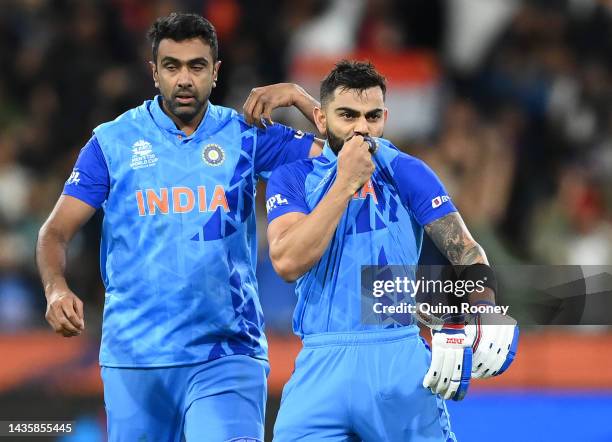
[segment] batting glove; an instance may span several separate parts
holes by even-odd
[[[440,394],[443,398],[458,401],[464,398],[468,390],[472,366],[472,351],[470,343],[467,338],[463,322],[459,323],[446,323],[438,330],[432,329],[432,358],[430,367],[423,380],[423,386],[430,389],[435,394]]]
[[[467,323],[465,331],[473,352],[472,377],[477,378],[486,378],[502,374],[511,364],[515,358],[518,344],[519,328],[515,319],[509,316],[494,313],[474,314]]]

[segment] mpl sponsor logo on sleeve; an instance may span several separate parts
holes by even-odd
[[[266,208],[268,213],[272,210],[279,206],[283,205],[287,205],[288,203],[287,199],[282,197],[281,194],[275,194],[267,200],[266,204]]]

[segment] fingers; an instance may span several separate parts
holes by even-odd
[[[423,386],[430,389],[435,394],[439,394],[446,399],[450,399],[458,389],[461,378],[461,370],[462,350],[458,349],[434,349],[432,352],[432,362],[423,382]],[[457,373],[456,359],[459,363],[459,368]]]
[[[81,329],[84,329],[85,326],[84,319],[83,303],[80,299],[75,297],[73,300],[74,308],[79,319],[80,319],[81,323]]]
[[[492,325],[488,327],[492,332],[490,342],[488,346],[488,351],[486,352],[481,360],[482,364],[478,371],[478,376],[482,378],[485,377],[489,377],[493,375],[495,361],[499,356],[502,351],[501,344],[503,337],[505,327],[501,325]]]
[[[477,337],[479,335],[478,344],[474,351],[472,368],[474,377],[480,377],[481,370],[483,366],[488,352],[492,345],[493,330],[488,330],[487,329],[488,333],[484,334],[484,329],[482,325],[479,324],[475,326],[475,333]]]
[[[439,378],[438,383],[435,387],[434,392],[443,396],[445,396],[449,387],[452,378],[453,370],[455,363],[456,349],[444,349],[444,358],[441,373]]]
[[[84,325],[81,317],[79,317],[74,305],[74,301],[72,302],[66,302],[62,304],[62,309],[65,318],[69,321],[70,325],[76,329],[77,331],[81,331]]]
[[[452,363],[450,368],[451,374],[448,387],[446,388],[446,392],[444,395],[444,399],[450,399],[454,396],[458,389],[460,385],[461,380],[463,357],[463,349],[456,349],[451,351],[454,353]]]
[[[457,392],[459,388],[460,384],[460,382],[451,380],[446,391],[442,397],[446,400],[452,399],[453,397]]]
[[[248,124],[253,125],[254,123],[253,111],[257,103],[257,98],[258,94],[256,88],[252,89],[243,106],[243,111],[245,119]]]
[[[50,310],[46,316],[47,320],[55,332],[64,336],[72,336],[80,334],[80,330],[74,325],[73,325],[64,312],[61,305],[55,305],[50,308]]]
[[[359,191],[363,186],[371,177],[375,169],[375,165],[369,152],[366,144],[360,134],[354,134],[345,141],[343,146],[338,155],[338,181],[346,184],[353,193]]]
[[[49,304],[47,310],[45,317],[55,332],[64,336],[68,337],[80,335],[84,329],[83,310],[82,301],[75,296],[60,297]]]
[[[474,377],[479,377],[478,375],[481,371],[484,364],[486,355],[492,343],[488,342],[483,342],[481,341],[477,349],[474,353],[473,360],[473,373]]]
[[[505,361],[514,331],[514,327],[506,325],[489,325],[487,329],[489,336],[486,342],[482,342],[474,356],[474,368],[473,376],[476,378],[483,378],[493,376],[501,367]]]
[[[343,148],[344,148],[348,147],[349,149],[356,148],[365,144],[365,141],[363,135],[356,133],[349,137],[345,140]]]
[[[501,368],[505,362],[509,351],[511,346],[514,333],[514,327],[505,325],[500,327],[503,329],[501,331],[501,336],[499,340],[498,350],[495,358],[491,364],[491,376],[495,376]]]
[[[254,125],[265,130],[266,124],[270,125],[274,124],[271,118],[271,113],[276,106],[274,104],[271,99],[269,99],[265,92],[266,88],[253,88],[243,106],[243,111],[246,122],[251,125]]]
[[[274,109],[274,107],[271,102],[264,102],[263,107],[263,109],[260,118],[265,124],[269,126],[274,124],[274,123],[271,117],[271,114]]]
[[[465,347],[462,345],[448,342],[449,338],[457,339],[458,334],[450,335],[439,333],[433,335],[432,344],[432,358],[430,367],[423,381],[423,386],[430,389],[433,394],[438,394],[444,399],[462,400],[465,396],[469,386],[472,364],[472,354],[471,347]]]
[[[430,366],[428,372],[427,372],[423,381],[423,387],[428,388],[433,392],[438,382],[442,368],[443,362],[443,355],[440,349],[432,348],[432,358]]]
[[[370,137],[366,137],[360,134],[357,134],[349,138],[349,140],[355,139],[355,148],[360,150],[365,158],[366,156],[370,161],[372,155],[376,150],[376,146]],[[372,164],[373,166],[373,161]]]
[[[342,149],[346,151],[346,153],[351,154],[354,150],[357,156],[367,160],[372,172],[374,169],[374,164],[372,160],[371,156],[369,152],[369,145],[361,134],[354,134],[346,140]]]
[[[262,117],[263,108],[264,104],[260,101],[256,101],[258,102],[255,102],[251,117],[254,125],[261,129],[265,129],[265,126],[262,121]]]
[[[493,349],[493,356],[489,362],[489,375],[494,376],[503,364],[506,358],[511,340],[511,334],[512,332],[511,327],[503,325],[505,326],[499,326],[500,329],[499,334]]]

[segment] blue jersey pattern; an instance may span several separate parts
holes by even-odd
[[[100,358],[101,365],[113,367],[147,367],[180,365],[206,361],[233,354],[242,354],[267,359],[267,345],[263,329],[264,323],[255,280],[256,243],[254,203],[256,181],[279,165],[307,157],[313,137],[277,124],[264,131],[250,126],[233,110],[209,104],[203,121],[192,135],[186,137],[162,110],[157,97],[96,128],[93,137],[82,151],[63,192],[104,211],[101,251],[101,273],[106,290]]]
[[[361,265],[417,265],[424,231],[423,226],[456,210],[439,179],[422,161],[401,152],[385,139],[376,139],[379,147],[373,158],[376,168],[370,180],[351,200],[339,223],[332,240],[320,260],[306,273],[298,279],[296,289],[298,300],[293,319],[294,332],[299,336],[328,332],[349,332],[398,326],[393,321],[367,324],[362,321],[360,298],[361,288],[360,281]],[[310,213],[324,196],[335,180],[338,159],[327,144],[321,156],[292,163],[276,169],[270,179],[267,189],[267,205],[269,222],[289,212]]]

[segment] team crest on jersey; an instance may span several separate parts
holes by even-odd
[[[219,145],[215,144],[209,144],[204,147],[202,154],[202,160],[207,164],[211,166],[219,166],[224,162],[225,158],[225,154],[223,149]]]
[[[131,168],[134,170],[153,166],[157,163],[158,159],[153,151],[151,143],[142,139],[135,142],[132,146],[132,158],[130,164]]]

